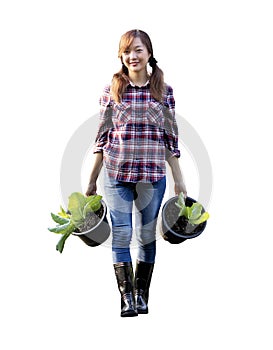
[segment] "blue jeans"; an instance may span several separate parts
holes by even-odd
[[[166,178],[164,177],[159,181],[152,183],[134,183],[118,181],[109,177],[105,170],[105,193],[107,205],[109,210],[112,224],[112,248],[113,262],[131,262],[130,246],[133,230],[133,224],[132,215],[134,202],[136,210],[136,236],[138,247],[138,260],[154,264],[156,252],[156,229],[157,219],[159,211],[165,191],[166,185]]]

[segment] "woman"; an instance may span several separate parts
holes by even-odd
[[[121,70],[113,76],[111,85],[106,87],[100,101],[101,108],[100,115],[100,123],[94,150],[95,158],[86,195],[96,194],[96,182],[103,164],[105,179],[105,195],[110,214],[112,225],[112,248],[114,268],[119,290],[121,294],[121,316],[125,317],[148,313],[148,299],[156,252],[156,222],[166,187],[165,168],[166,159],[170,165],[175,185],[175,194],[183,192],[186,197],[186,189],[178,160],[179,156],[177,125],[175,119],[175,104],[171,87],[164,83],[162,72],[153,56],[153,50],[151,41],[148,35],[140,30],[132,30],[127,32],[121,37],[118,56],[121,60],[122,66]],[[138,255],[134,277],[130,250],[130,244],[132,236],[132,214],[133,202],[137,209],[140,222],[137,233]],[[150,75],[147,68],[148,63],[153,70]]]

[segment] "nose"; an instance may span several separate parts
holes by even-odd
[[[137,57],[136,53],[133,49],[130,53],[129,58],[130,56],[130,59],[138,58]]]

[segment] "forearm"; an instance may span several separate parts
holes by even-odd
[[[178,194],[182,192],[183,192],[185,197],[187,194],[186,188],[184,180],[184,177],[179,163],[179,159],[176,157],[171,157],[167,160],[171,170],[175,185],[175,193]]]
[[[179,161],[177,157],[171,157],[167,160],[172,172],[173,178],[175,182],[179,182],[184,180],[182,171],[180,167]]]
[[[87,197],[88,196],[96,194],[97,188],[96,182],[100,173],[103,163],[103,153],[95,153],[94,155],[92,168],[86,193]]]
[[[93,159],[93,163],[89,180],[89,184],[91,182],[96,182],[101,170],[103,163],[103,153],[101,152],[99,153],[95,153]]]

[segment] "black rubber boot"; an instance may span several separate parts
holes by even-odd
[[[138,316],[135,305],[134,292],[133,271],[132,262],[122,262],[114,264],[114,268],[117,281],[119,290],[121,295],[121,317],[129,317]]]
[[[148,263],[140,261],[137,261],[136,265],[135,280],[135,292],[136,308],[138,313],[141,314],[147,314],[148,312],[148,308],[149,290],[153,271],[154,267],[154,263]]]

